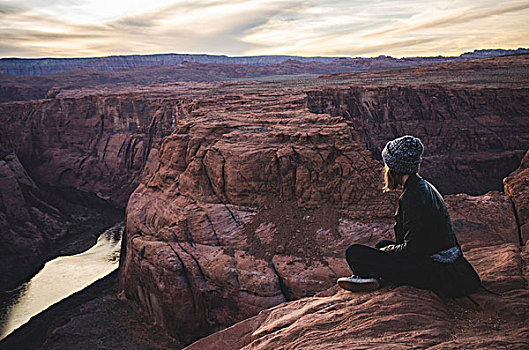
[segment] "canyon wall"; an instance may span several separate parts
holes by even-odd
[[[95,193],[103,199],[111,200],[118,205],[124,206],[130,194],[138,184],[142,171],[149,168],[156,160],[159,146],[163,137],[169,134],[180,118],[185,116],[189,108],[184,101],[156,97],[146,98],[141,95],[123,94],[121,95],[89,95],[41,100],[22,103],[8,103],[0,104],[1,123],[6,138],[10,140],[14,151],[32,177],[43,183],[56,186],[71,187],[81,190]]]
[[[122,212],[93,195],[73,190],[65,190],[37,184],[28,174],[16,155],[4,142],[0,151],[0,247],[2,251],[0,258],[0,292],[13,288],[40,269],[44,262],[57,256],[73,254],[86,249],[94,242],[101,231],[122,219]]]
[[[277,76],[297,75],[305,78],[310,75],[357,71],[365,71],[394,69],[412,66],[445,62],[445,58],[396,59],[388,57],[369,59],[343,59],[326,62],[302,62],[295,60],[286,60],[280,63],[265,65],[254,65],[227,63],[206,63],[182,61],[176,65],[141,65],[115,70],[111,69],[81,68],[58,73],[41,76],[14,76],[0,75],[0,102],[19,101],[54,97],[63,90],[69,90],[90,87],[105,87],[116,88],[116,86],[146,86],[154,84],[189,81],[204,82],[242,80],[257,79],[272,79]]]
[[[23,277],[32,272],[30,266],[35,265],[34,256],[43,254],[39,250],[42,246],[42,241],[46,239],[52,240],[65,232],[67,220],[58,209],[48,204],[39,195],[37,187],[20,163],[16,155],[8,150],[6,145],[1,139],[2,145],[2,154],[0,154],[0,224],[2,232],[0,239],[0,246],[3,252],[0,256],[0,282],[3,290],[13,287]]]
[[[255,314],[261,310],[285,301],[313,294],[332,285],[334,279],[347,271],[342,255],[354,232],[362,232],[364,239],[374,242],[373,230],[389,231],[392,206],[382,201],[379,180],[381,168],[355,140],[342,118],[310,114],[305,108],[305,94],[301,91],[261,91],[237,92],[200,101],[193,117],[183,120],[172,135],[166,138],[160,152],[158,169],[132,194],[127,207],[126,242],[120,263],[120,289],[123,295],[171,334],[186,343]],[[340,211],[345,208],[353,212],[341,221]]]
[[[502,190],[502,179],[517,167],[529,145],[529,90],[525,87],[509,87],[458,86],[438,84],[421,84],[398,86],[357,86],[329,88],[310,91],[308,95],[308,106],[313,113],[327,113],[345,118],[350,126],[359,134],[363,144],[370,150],[375,159],[380,159],[380,154],[387,140],[408,134],[420,137],[425,145],[424,159],[421,172],[434,182],[443,193],[461,193],[480,194],[491,189]]]
[[[341,115],[313,114],[313,89],[308,94],[302,89],[262,89],[235,85],[212,96],[206,95],[197,99],[192,115],[181,122],[162,145],[157,170],[144,180],[130,198],[127,208],[126,245],[123,249],[119,276],[121,296],[129,300],[153,322],[163,327],[173,336],[186,343],[250,317],[276,304],[313,295],[334,285],[336,278],[350,274],[343,256],[348,245],[356,242],[372,245],[381,239],[391,239],[394,212],[398,193],[381,193],[381,162],[374,160],[354,122]],[[470,255],[480,255],[476,262],[481,274],[490,275],[492,280],[500,278],[487,267],[487,256],[496,249],[505,250],[507,260],[519,247],[518,227],[510,198],[498,192],[491,192],[477,198],[464,194],[449,196],[447,200],[456,232],[464,249]],[[518,149],[527,129],[521,111],[494,128],[503,135],[520,123],[519,134],[505,144],[515,149],[512,162],[519,162]],[[438,172],[454,171],[454,177],[470,177],[483,170],[480,164],[461,164],[460,168],[450,169],[449,162],[439,162]],[[503,163],[495,154],[495,147],[478,137],[471,137],[467,149],[474,150],[487,146],[481,155],[494,165]],[[426,147],[458,147],[455,125],[450,132],[426,142]],[[445,119],[434,118],[427,127],[439,129],[444,127]],[[418,105],[412,100],[402,99],[410,104],[409,109],[429,109],[426,103]],[[521,289],[520,274],[513,272],[513,289]],[[426,96],[436,96],[439,90],[435,86],[421,91]],[[409,115],[410,124],[420,126],[424,120],[416,121]],[[452,103],[444,99],[443,110],[449,109]],[[510,95],[499,95],[511,104]],[[508,107],[491,107],[493,111]],[[469,124],[467,119],[456,125]],[[394,137],[388,132],[386,141]],[[322,89],[323,97],[330,90]],[[526,103],[522,93],[523,109]]]
[[[6,289],[16,285],[21,281],[30,276],[47,260],[61,254],[73,254],[88,248],[97,238],[98,232],[122,220],[122,212],[100,199],[108,200],[118,207],[124,207],[131,193],[137,186],[142,174],[148,174],[156,162],[161,141],[188,112],[187,100],[177,100],[129,94],[113,95],[82,94],[65,98],[58,98],[19,103],[0,103],[0,141],[1,145],[0,172],[0,224],[1,228],[0,243],[3,252],[0,267],[0,284]]]

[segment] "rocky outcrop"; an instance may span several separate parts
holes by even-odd
[[[508,177],[504,179],[505,192],[511,198],[513,207],[517,217],[517,222],[519,226],[520,242],[522,244],[527,244],[529,241],[529,150],[522,160],[520,167]]]
[[[380,202],[380,165],[369,159],[369,153],[360,147],[342,119],[311,114],[305,110],[303,92],[293,93],[256,91],[225,97],[222,104],[216,99],[199,101],[193,117],[182,122],[163,143],[156,172],[133,193],[127,206],[126,247],[122,252],[120,271],[120,287],[128,298],[171,334],[187,343],[284,301],[313,294],[332,285],[335,278],[347,271],[342,257],[345,246],[361,231],[365,242],[373,242],[390,227],[390,222],[383,218],[376,223],[361,217],[367,210],[387,218],[391,215],[392,206]],[[353,209],[361,204],[363,210],[342,219],[341,208]]]
[[[187,347],[186,350],[229,349],[303,349],[326,348],[330,349],[351,348],[385,349],[389,347],[402,349],[417,348],[447,349],[460,348],[528,348],[529,330],[529,291],[527,287],[527,264],[529,257],[526,253],[520,254],[518,246],[508,244],[491,249],[485,247],[468,252],[467,257],[480,272],[484,282],[488,287],[504,293],[501,297],[481,292],[471,295],[480,306],[476,307],[466,299],[442,300],[434,293],[406,286],[398,287],[388,286],[370,293],[350,293],[334,287],[316,296],[282,304],[262,312],[227,329],[205,338]],[[501,281],[497,278],[501,270]]]
[[[462,195],[447,196],[447,202],[456,233],[467,258],[477,270],[485,287],[503,295],[494,295],[481,290],[471,296],[478,306],[465,299],[443,299],[432,292],[405,286],[397,287],[390,285],[373,292],[352,293],[341,290],[335,286],[314,296],[281,304],[198,341],[185,348],[189,350],[226,349],[271,349],[356,348],[385,349],[389,347],[450,349],[455,348],[525,348],[529,346],[529,288],[529,253],[520,249],[518,242],[516,220],[508,197],[496,191],[477,197]]]
[[[334,285],[336,278],[350,273],[343,256],[348,245],[356,242],[373,245],[380,239],[391,238],[396,194],[381,194],[381,166],[363,146],[357,133],[345,118],[307,112],[303,90],[278,91],[239,89],[218,96],[197,98],[193,115],[180,123],[173,133],[164,140],[156,171],[142,182],[130,198],[127,208],[126,245],[122,251],[120,271],[120,291],[154,322],[185,343],[255,315],[261,310],[286,302],[313,295]],[[518,241],[516,220],[508,197],[497,191],[482,196],[456,195],[446,198],[460,242],[469,254],[488,254],[496,249],[517,250]]]

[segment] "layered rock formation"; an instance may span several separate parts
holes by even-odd
[[[505,189],[505,193],[508,194],[512,201],[516,216],[517,221],[519,226],[520,242],[523,245],[527,245],[529,238],[529,150],[522,160],[520,167],[508,177],[504,179]]]
[[[303,89],[272,90],[266,85],[243,86],[235,85],[220,91],[214,99],[206,94],[195,101],[195,109],[164,142],[156,171],[140,185],[130,198],[127,211],[126,246],[123,250],[120,271],[120,287],[123,297],[128,298],[154,322],[185,343],[255,314],[278,303],[313,295],[334,285],[336,278],[350,273],[342,256],[347,246],[354,242],[373,244],[384,238],[392,238],[393,213],[396,203],[396,194],[381,194],[381,164],[373,159],[351,120],[340,115],[312,114],[307,109],[313,102],[310,90],[308,101]],[[491,192],[479,197],[456,195],[447,198],[455,229],[463,247],[482,275],[498,290],[513,292],[512,304],[527,307],[525,285],[519,248],[518,228],[510,198],[498,192]],[[499,122],[495,129],[505,133],[518,123],[520,135],[512,138],[518,148],[525,140],[526,124],[521,112],[515,119]],[[414,312],[418,314],[438,310],[445,315],[459,311],[444,306],[427,292],[414,292],[420,300],[435,300]],[[441,146],[459,138],[454,126],[449,134],[440,134],[428,147],[441,151]],[[440,315],[444,329],[428,336],[438,342],[448,341],[447,335],[452,329]],[[423,316],[424,323],[415,320],[419,338],[428,334],[431,317]],[[502,258],[496,267],[509,272],[505,277],[491,267],[490,255],[498,250]],[[257,326],[251,330],[256,340],[272,331],[256,331],[270,326],[260,318]],[[404,312],[409,301],[405,298],[392,312]],[[434,118],[429,127],[441,128],[444,124],[440,118]],[[286,343],[264,343],[263,347],[289,347]],[[445,100],[438,107],[449,111],[453,102]],[[438,164],[439,172],[449,172],[448,162]],[[421,125],[415,114],[407,117],[412,125]],[[432,97],[445,87],[430,86]],[[521,317],[507,321],[514,330]],[[491,150],[490,163],[501,164]],[[395,301],[402,295],[398,290],[389,302]],[[480,171],[480,167],[471,165],[472,175]],[[482,140],[470,138],[478,143],[474,148],[485,145]],[[505,99],[506,108],[514,102],[505,95]],[[238,329],[237,338],[250,331]],[[403,336],[397,327],[393,339]],[[401,317],[389,318],[385,327]],[[319,315],[318,307],[306,307]],[[464,163],[454,172],[465,171]],[[418,104],[415,108],[427,108],[427,104]],[[427,88],[423,86],[421,92],[428,94]],[[501,107],[489,107],[495,111]]]
[[[443,193],[461,193],[480,194],[492,189],[503,190],[502,179],[517,167],[529,145],[529,91],[527,87],[527,71],[518,75],[517,70],[527,66],[529,60],[528,56],[497,59],[415,69],[393,75],[392,80],[386,79],[387,73],[370,75],[368,85],[359,82],[347,87],[332,87],[310,91],[308,101],[311,112],[328,114],[344,117],[352,128],[359,134],[363,144],[372,151],[373,157],[380,160],[380,153],[387,140],[408,134],[420,137],[426,148],[422,170],[427,177],[433,180]],[[511,77],[502,81],[486,80],[486,69],[500,70],[502,63],[513,70],[505,76]],[[444,77],[452,79],[457,76],[458,82],[448,84],[441,82]]]
[[[0,292],[12,288],[36,272],[46,260],[62,254],[72,254],[88,248],[97,237],[99,232],[122,218],[122,213],[93,195],[70,190],[66,191],[36,184],[26,171],[14,152],[8,152],[3,148],[0,154],[0,247],[2,251],[0,258]]]
[[[41,75],[62,72],[79,68],[89,68],[101,71],[105,71],[142,66],[172,66],[187,62],[192,62],[210,64],[239,65],[251,65],[256,66],[277,65],[287,61],[296,61],[302,63],[308,63],[312,62],[326,64],[333,64],[336,60],[347,61],[351,66],[362,68],[372,66],[398,66],[403,67],[420,64],[432,64],[460,59],[473,59],[525,53],[529,52],[528,49],[520,48],[516,50],[491,49],[487,50],[477,50],[465,53],[458,57],[445,57],[441,56],[431,57],[416,57],[397,59],[386,56],[381,56],[374,58],[313,57],[274,55],[229,57],[224,55],[165,54],[116,56],[83,58],[54,58],[32,59],[4,58],[0,60],[0,74],[13,75]]]
[[[62,90],[85,87],[95,87],[123,85],[136,86],[179,81],[212,81],[266,79],[271,77],[295,75],[303,77],[309,75],[348,72],[391,70],[417,66],[432,65],[444,62],[465,61],[472,58],[494,57],[499,55],[529,52],[520,48],[519,50],[490,50],[479,53],[474,57],[471,53],[457,57],[407,57],[399,59],[387,56],[371,58],[306,57],[288,56],[262,56],[236,57],[201,55],[139,55],[75,59],[0,59],[0,102],[19,101],[52,97]]]
[[[259,349],[368,348],[372,349],[401,348],[430,348],[441,349],[464,348],[525,348],[529,346],[529,269],[529,251],[521,251],[518,242],[517,222],[508,197],[497,192],[492,192],[482,196],[455,195],[446,197],[456,233],[466,256],[478,272],[485,286],[502,295],[494,295],[482,290],[472,295],[476,305],[465,299],[442,299],[432,292],[405,286],[397,287],[390,285],[373,292],[352,293],[341,290],[335,286],[314,296],[282,304],[264,311],[231,327],[200,340],[186,348],[190,350],[223,349]],[[526,182],[523,191],[527,191],[529,186]]]
[[[171,132],[174,126],[188,111],[185,99],[179,100],[168,100],[154,96],[147,100],[141,95],[128,94],[99,96],[95,94],[87,95],[77,91],[68,97],[34,101],[23,103],[0,103],[0,152],[2,157],[0,163],[0,224],[2,228],[0,242],[3,252],[0,267],[0,283],[3,289],[10,288],[31,275],[47,260],[61,254],[73,254],[88,248],[95,240],[99,232],[122,219],[122,212],[103,202],[101,198],[113,202],[115,206],[124,207],[130,194],[136,187],[143,173],[148,174],[156,159],[162,138]]]
[[[405,59],[401,60],[386,57],[371,59],[346,59],[327,62],[302,62],[294,60],[287,60],[278,64],[264,65],[251,65],[227,63],[214,63],[182,62],[177,65],[145,66],[140,66],[116,70],[101,71],[89,68],[81,68],[65,72],[41,76],[0,76],[0,102],[19,101],[54,97],[59,91],[92,86],[115,88],[117,85],[136,86],[144,86],[152,84],[182,81],[210,82],[215,81],[261,79],[268,79],[275,76],[301,75],[301,76],[342,72],[389,69],[393,69],[418,65],[445,62],[444,58]]]
[[[255,314],[259,311],[284,301],[313,294],[332,285],[335,278],[347,271],[342,256],[346,246],[359,231],[372,243],[382,234],[389,230],[390,222],[383,219],[374,222],[357,214],[374,213],[383,217],[390,217],[392,207],[380,201],[380,165],[370,159],[368,152],[360,147],[342,119],[311,114],[304,107],[304,93],[257,91],[223,97],[220,104],[217,98],[198,101],[193,117],[182,122],[170,137],[166,138],[160,153],[158,170],[132,194],[127,207],[126,248],[122,253],[120,272],[120,285],[126,297],[132,300],[156,322],[167,329],[169,333],[187,342]],[[342,218],[339,208],[347,208],[355,213]],[[361,203],[362,210],[354,210]]]
[[[99,197],[112,200],[119,205],[124,205],[139,181],[140,173],[156,161],[157,151],[163,137],[169,134],[181,117],[185,116],[189,108],[184,100],[171,100],[154,96],[147,98],[141,95],[82,95],[22,103],[8,103],[0,104],[1,125],[5,131],[5,137],[10,140],[14,151],[20,159],[29,173],[43,183],[58,186],[73,187],[80,190],[96,193]]]

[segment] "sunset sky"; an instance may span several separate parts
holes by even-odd
[[[529,46],[529,1],[465,0],[445,1],[375,0],[282,1],[260,0],[159,0],[155,1],[135,0],[14,0],[0,0],[0,57],[73,57],[104,56],[120,54],[197,53],[240,55],[282,54],[309,56],[375,56],[383,54],[397,57],[408,56],[457,55],[464,52],[485,48],[499,48],[512,49]]]

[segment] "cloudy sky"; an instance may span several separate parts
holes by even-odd
[[[424,0],[420,1],[402,0],[301,0],[287,1],[263,0],[0,0],[0,57],[81,57],[123,54],[182,53],[201,53],[235,55],[285,54],[309,56],[374,56],[382,54],[394,56],[452,55],[483,48],[508,48],[529,47],[529,1],[509,0]]]

